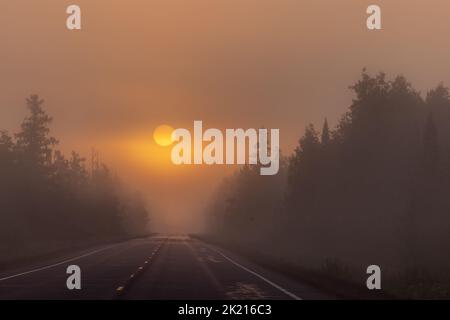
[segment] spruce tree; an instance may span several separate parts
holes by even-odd
[[[325,118],[325,119],[322,131],[321,140],[322,145],[325,145],[329,143],[330,139],[330,135],[329,128],[327,120],[327,118]]]

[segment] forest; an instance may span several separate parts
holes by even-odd
[[[245,166],[222,182],[208,208],[208,233],[211,238],[231,246],[242,248],[256,256],[263,256],[309,275],[313,274],[365,287],[366,268],[373,263],[381,267],[383,292],[405,298],[437,298],[450,297],[450,209],[450,91],[442,84],[422,95],[402,75],[389,80],[383,72],[372,76],[364,70],[359,80],[349,88],[354,96],[350,106],[334,128],[330,128],[326,119],[320,132],[312,125],[307,126],[293,154],[283,157],[278,176],[259,176],[258,166]]]
[[[10,262],[63,250],[124,239],[148,234],[148,213],[141,194],[124,189],[117,176],[104,164],[99,162],[97,157],[93,156],[89,167],[84,158],[74,151],[67,158],[58,148],[58,140],[51,135],[50,128],[53,119],[43,109],[44,101],[37,95],[31,95],[26,101],[28,112],[17,133],[13,134],[0,130],[0,265]]]

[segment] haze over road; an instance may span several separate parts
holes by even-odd
[[[186,236],[156,236],[143,239],[136,239],[107,246],[93,248],[55,259],[34,264],[27,267],[0,273],[0,299],[325,299],[330,297],[311,287],[294,281],[282,275],[262,268],[239,256],[217,247]],[[66,270],[69,265],[78,265],[81,269],[81,290],[69,290],[66,286],[67,277]]]

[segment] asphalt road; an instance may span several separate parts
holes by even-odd
[[[184,236],[155,236],[145,239],[137,239],[107,246],[97,247],[21,268],[0,273],[0,299],[177,299],[181,300],[192,299],[322,299],[333,298],[307,285],[299,283],[280,274],[261,267],[240,256],[218,247]],[[81,270],[81,289],[68,290],[66,283],[69,276],[66,271],[69,265],[78,265]]]

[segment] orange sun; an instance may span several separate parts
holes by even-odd
[[[167,125],[161,125],[157,127],[156,127],[153,133],[153,137],[156,143],[161,146],[167,146],[171,145],[173,141],[171,137],[172,133],[174,130],[171,126]]]

